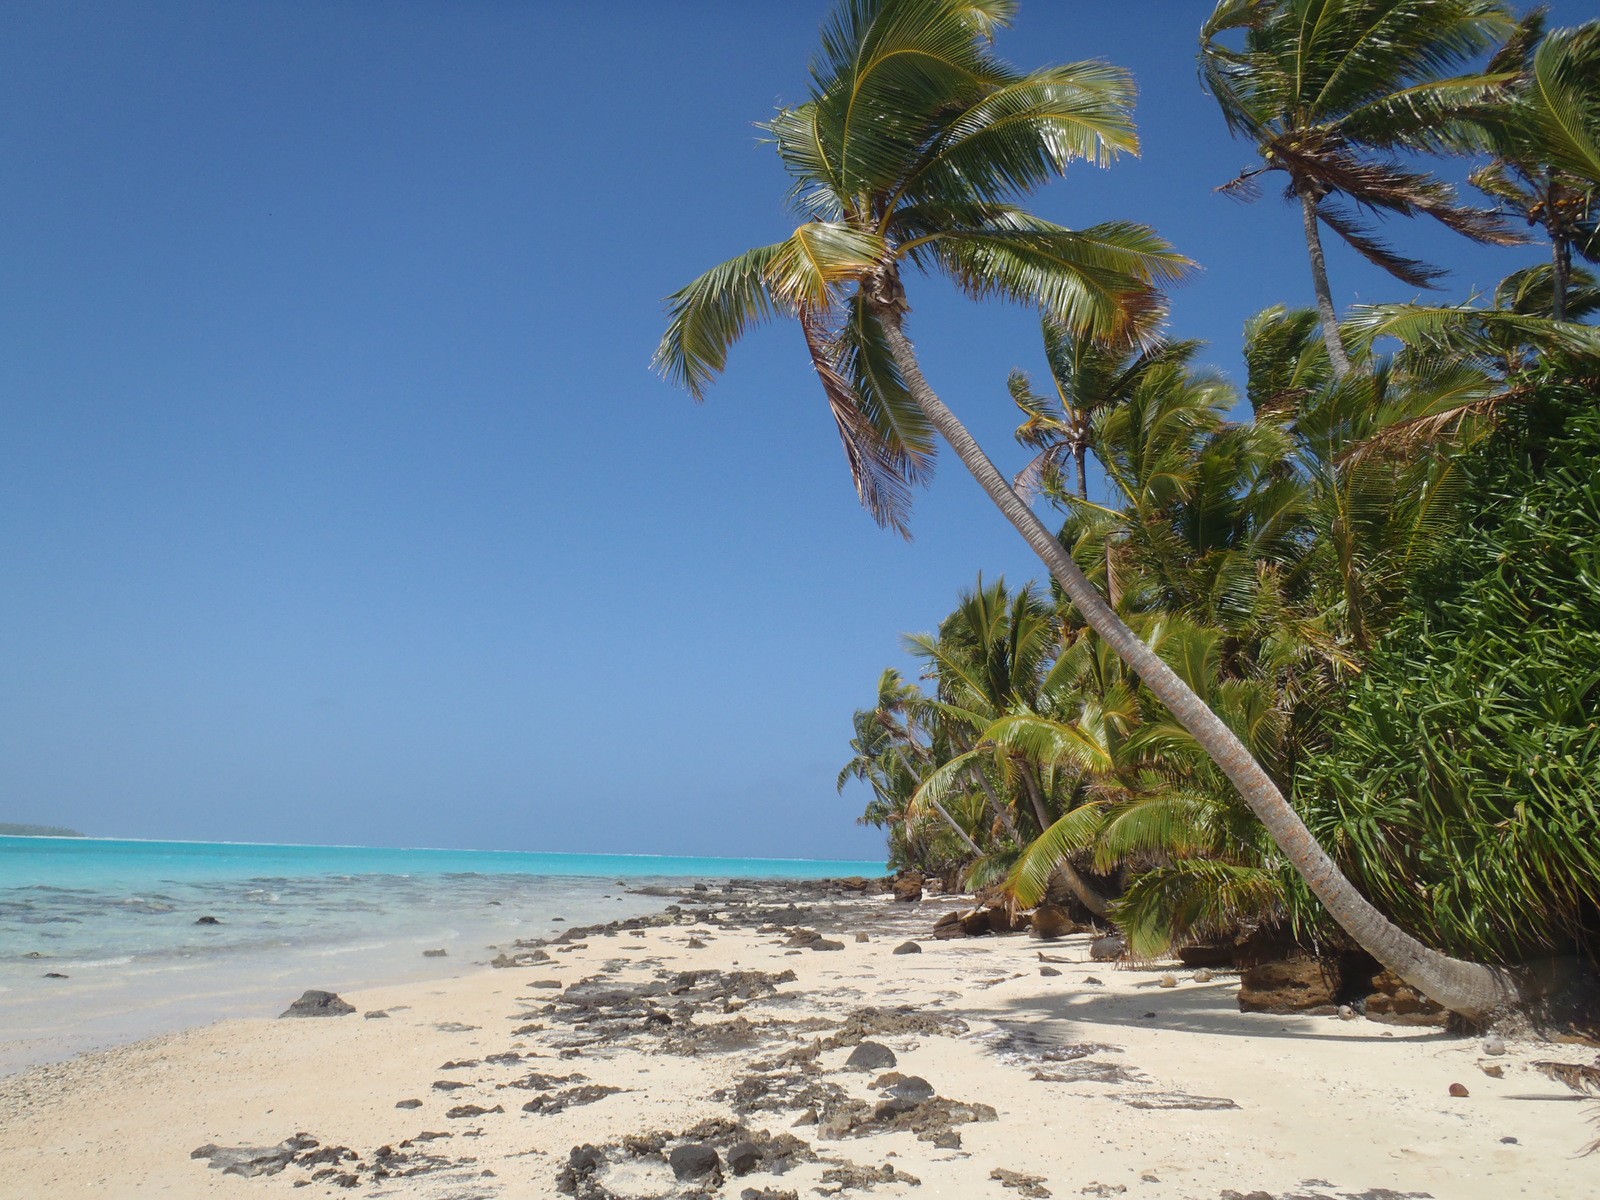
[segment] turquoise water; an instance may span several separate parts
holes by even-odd
[[[0,837],[0,1072],[85,1049],[234,1015],[274,1015],[305,988],[350,989],[458,973],[492,957],[496,948],[517,939],[549,936],[564,927],[654,912],[668,902],[630,889],[686,879],[797,878],[883,874],[882,862],[707,858],[46,838]],[[446,950],[444,957],[422,957],[425,949]]]

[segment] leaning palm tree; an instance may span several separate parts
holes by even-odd
[[[1520,240],[1494,213],[1462,205],[1451,185],[1398,162],[1397,152],[1439,150],[1453,125],[1508,77],[1504,74],[1449,75],[1511,32],[1515,25],[1502,0],[1220,0],[1201,31],[1200,71],[1231,132],[1254,143],[1264,164],[1245,171],[1222,189],[1246,199],[1255,195],[1258,175],[1276,170],[1287,175],[1287,196],[1301,206],[1318,310],[1331,361],[1341,377],[1351,371],[1332,300],[1319,226],[1326,225],[1373,264],[1412,286],[1430,286],[1443,272],[1391,249],[1351,209],[1429,216],[1479,243],[1510,244]],[[1231,44],[1232,36],[1243,32],[1242,45]]]
[[[1045,564],[1081,613],[1218,764],[1331,915],[1377,959],[1447,1008],[1479,1017],[1501,1008],[1510,998],[1502,972],[1440,955],[1397,928],[1351,886],[1239,739],[1119,617],[926,381],[906,329],[906,269],[941,272],[974,297],[1003,296],[1039,307],[1078,333],[1113,335],[1158,285],[1180,274],[1186,263],[1149,229],[1124,222],[1073,230],[1038,218],[1012,203],[1083,157],[1101,161],[1137,147],[1130,112],[1134,89],[1127,73],[1101,63],[1082,63],[1021,74],[994,56],[988,38],[1015,8],[1011,0],[843,0],[813,64],[810,101],[781,111],[767,128],[795,181],[792,198],[805,219],[789,238],[716,266],[670,298],[670,323],[655,358],[662,371],[699,398],[726,363],[728,349],[752,322],[781,315],[797,319],[839,429],[864,503],[881,521],[904,531],[909,483],[927,474],[936,430]]]

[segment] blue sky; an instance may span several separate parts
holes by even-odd
[[[0,819],[64,823],[103,835],[563,850],[875,857],[882,838],[852,825],[864,797],[833,794],[853,708],[867,702],[882,666],[900,664],[899,633],[931,628],[980,571],[1018,581],[1043,574],[951,457],[917,504],[912,545],[878,531],[858,507],[796,329],[775,326],[748,337],[704,407],[650,374],[665,295],[720,259],[788,233],[783,174],[752,124],[803,93],[823,2],[394,3],[117,3],[11,4],[0,49],[0,339]],[[1311,299],[1297,215],[1273,196],[1243,207],[1212,192],[1248,161],[1197,84],[1192,53],[1205,3],[1087,5],[1028,0],[1000,50],[1023,66],[1102,56],[1136,71],[1145,154],[1104,171],[1082,166],[1038,197],[1038,212],[1072,224],[1120,217],[1150,222],[1204,268],[1174,296],[1173,331],[1211,341],[1210,360],[1233,372],[1242,320],[1263,305]],[[1007,469],[1022,465],[1004,382],[1010,368],[1042,369],[1036,320],[1015,307],[976,308],[932,281],[914,288],[912,326],[930,378]],[[1539,249],[1486,251],[1419,223],[1390,229],[1409,251],[1456,266],[1445,295],[1462,296],[1539,257]],[[1332,282],[1339,302],[1409,298],[1400,287],[1331,246]],[[1588,5],[1562,0],[1558,22],[1591,17]]]

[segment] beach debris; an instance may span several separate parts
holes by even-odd
[[[1044,1200],[1053,1194],[1043,1186],[1047,1181],[1045,1177],[997,1167],[991,1170],[989,1179],[1000,1182],[1003,1187],[1018,1191],[1022,1196],[1038,1200]]]
[[[1162,1111],[1179,1110],[1209,1111],[1235,1109],[1241,1107],[1229,1098],[1191,1095],[1179,1092],[1147,1092],[1122,1097],[1125,1103],[1137,1109]]]
[[[368,1020],[383,1019],[389,1019],[390,1014],[387,1010],[372,1010],[366,1011],[363,1015],[364,1019]]]
[[[428,958],[448,957],[448,951],[444,948],[438,948],[436,949],[427,949],[423,951],[423,957]]]
[[[855,942],[859,944],[869,942],[869,937],[867,933],[863,931],[856,931],[854,935]]]
[[[1037,960],[1042,963],[1052,964],[1069,965],[1075,961],[1068,957],[1048,954],[1042,950],[1036,953]]]
[[[687,1143],[673,1149],[667,1157],[677,1181],[702,1180],[710,1187],[720,1187],[723,1179],[720,1157],[714,1147],[703,1143]]]
[[[1080,927],[1062,907],[1048,903],[1042,903],[1034,909],[1029,922],[1033,935],[1045,940],[1054,940],[1078,932]]]
[[[1178,982],[1177,978],[1171,974],[1163,974],[1158,981],[1158,986],[1165,989],[1175,988]]]
[[[847,1060],[844,1069],[852,1071],[868,1072],[896,1067],[897,1059],[893,1051],[883,1044],[872,1041],[862,1041],[854,1049]]]
[[[217,926],[223,923],[217,918],[210,915],[202,915],[193,923],[197,926]]]
[[[627,1089],[604,1085],[586,1084],[561,1091],[540,1096],[522,1105],[522,1111],[552,1116],[570,1107],[578,1107],[594,1103],[610,1095],[621,1093]]]
[[[1346,1004],[1338,1006],[1338,1015],[1341,1020],[1349,1021],[1357,1019],[1359,1015],[1352,1006]]]
[[[1001,1059],[1023,1066],[1032,1066],[1036,1064],[1072,1062],[1102,1053],[1121,1053],[1121,1047],[1092,1042],[1070,1043],[1053,1041],[1037,1030],[1026,1026],[1001,1024],[984,1039],[991,1052]]]
[[[1503,1066],[1499,1064],[1480,1063],[1479,1066],[1481,1071],[1487,1076],[1491,1078],[1500,1079],[1504,1077],[1505,1072]]]
[[[1448,1092],[1452,1097],[1461,1098],[1469,1097],[1470,1093],[1466,1086],[1458,1082],[1454,1082],[1449,1085]]]
[[[1044,965],[1039,968],[1039,975],[1046,977],[1059,977],[1063,973],[1058,969],[1048,965]]]
[[[1507,1050],[1505,1041],[1497,1034],[1492,1033],[1482,1042],[1482,1052],[1489,1056],[1503,1056]]]
[[[897,946],[891,953],[895,955],[914,954],[919,954],[923,952],[921,947],[916,941],[906,941]]]
[[[393,1106],[397,1109],[416,1109],[422,1107],[424,1101],[414,1098],[401,1100]]]
[[[497,1105],[492,1108],[488,1108],[474,1104],[465,1104],[448,1109],[445,1114],[446,1118],[455,1119],[471,1118],[490,1114],[501,1113],[505,1111],[502,1105]]]
[[[1300,958],[1268,961],[1248,968],[1241,975],[1238,1003],[1241,1012],[1287,1013],[1298,1012],[1333,1004],[1339,980],[1318,959]]]
[[[1535,1061],[1530,1065],[1552,1080],[1561,1083],[1573,1091],[1580,1093],[1589,1093],[1600,1092],[1600,1065],[1593,1066],[1551,1061]]]
[[[1200,968],[1193,973],[1191,977],[1192,981],[1198,983],[1206,983],[1211,982],[1214,978],[1214,971],[1210,968]]]
[[[352,1014],[357,1009],[334,993],[318,990],[308,990],[286,1010],[280,1014],[280,1018],[292,1018],[338,1016]]]
[[[1096,938],[1090,943],[1089,952],[1092,961],[1103,962],[1112,962],[1121,959],[1127,952],[1126,940],[1120,934],[1112,934]]]
[[[453,1021],[434,1024],[433,1028],[438,1031],[449,1033],[461,1033],[475,1031],[482,1027]]]

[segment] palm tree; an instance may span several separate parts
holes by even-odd
[[[902,279],[906,266],[943,273],[973,297],[1003,296],[1042,308],[1079,334],[1111,335],[1124,326],[1153,286],[1178,275],[1186,263],[1149,229],[1118,222],[1076,231],[1043,220],[1010,203],[1082,158],[1106,159],[1137,146],[1131,119],[1132,83],[1124,71],[1087,62],[1020,75],[993,56],[987,38],[1014,8],[1010,0],[846,0],[824,31],[807,104],[781,111],[768,127],[795,182],[792,198],[808,219],[784,242],[752,250],[710,270],[669,299],[670,321],[655,361],[698,398],[726,364],[727,350],[752,322],[784,314],[798,320],[851,461],[862,500],[880,520],[904,530],[907,483],[926,474],[936,430],[1044,563],[1080,612],[1217,763],[1330,913],[1374,957],[1444,1006],[1471,1016],[1493,1013],[1511,998],[1502,972],[1440,955],[1395,926],[1350,885],[1243,743],[1119,617],[926,381],[904,325],[909,308]]]
[[[1600,261],[1600,20],[1543,35],[1544,13],[1529,14],[1490,67],[1515,71],[1500,100],[1491,106],[1482,123],[1496,159],[1473,173],[1469,181],[1500,203],[1501,207],[1542,228],[1551,242],[1551,317],[1566,320],[1574,250],[1588,261]]]
[[[1329,288],[1320,227],[1326,225],[1368,260],[1411,286],[1430,286],[1444,272],[1401,255],[1377,238],[1349,207],[1409,216],[1428,215],[1477,242],[1508,245],[1519,240],[1495,214],[1461,204],[1451,186],[1394,159],[1396,152],[1440,149],[1470,104],[1478,104],[1507,74],[1448,75],[1512,31],[1514,24],[1501,0],[1220,0],[1201,32],[1200,71],[1231,132],[1254,143],[1264,165],[1246,170],[1222,189],[1245,199],[1255,195],[1258,175],[1275,170],[1287,175],[1287,197],[1300,203],[1323,335],[1337,375],[1351,371]],[[1229,45],[1223,38],[1243,31],[1243,46]]]

